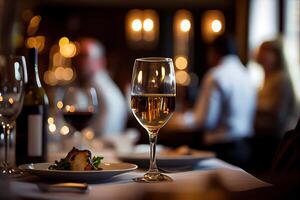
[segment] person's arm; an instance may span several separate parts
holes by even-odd
[[[204,128],[205,129],[210,129],[216,127],[219,120],[220,115],[221,111],[221,107],[222,101],[221,92],[216,83],[210,76],[207,76],[204,81],[201,93],[199,93],[198,99],[196,103],[195,108],[192,112],[192,114],[193,120],[189,123],[191,123],[195,126]],[[186,115],[192,115],[187,113]]]
[[[170,121],[167,125],[166,129],[171,130],[176,130],[183,131],[192,130],[198,128],[210,128],[215,126],[218,122],[221,110],[221,94],[210,74],[207,74],[203,81],[201,89],[198,94],[198,97],[195,104],[194,108],[190,111],[183,113],[174,113],[174,114]]]

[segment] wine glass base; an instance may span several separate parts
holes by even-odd
[[[0,174],[2,175],[6,175],[12,177],[17,177],[22,175],[23,173],[20,169],[13,167],[6,165],[8,164],[3,164],[3,162],[0,167]]]
[[[136,182],[149,183],[166,182],[172,182],[173,180],[172,178],[164,174],[160,173],[147,173],[142,177],[134,178],[133,180]]]

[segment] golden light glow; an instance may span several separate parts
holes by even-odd
[[[161,79],[162,81],[165,77],[165,67],[163,65],[161,68],[161,72],[162,76],[161,74]]]
[[[41,16],[39,15],[37,15],[33,17],[32,18],[30,21],[30,26],[37,27],[39,24],[41,20]]]
[[[69,44],[69,39],[66,37],[62,37],[61,39],[60,37],[59,44],[60,48],[61,47],[65,45]]]
[[[176,83],[180,85],[186,86],[190,84],[191,79],[189,74],[187,72],[183,71],[177,71],[176,74]]]
[[[49,117],[47,121],[48,121],[48,124],[53,124],[54,122],[54,118],[53,117]]]
[[[9,103],[12,104],[14,103],[13,97],[12,99],[11,96],[8,100]]]
[[[142,75],[142,70],[140,70],[138,74],[138,83],[142,84],[140,83],[142,83],[142,79],[143,73]]]
[[[222,24],[220,20],[216,19],[212,21],[211,26],[212,31],[216,33],[221,31],[222,27]]]
[[[217,36],[223,34],[225,31],[225,17],[221,10],[208,10],[203,13],[201,21],[201,29],[203,40],[206,42],[210,42],[214,40]]]
[[[175,60],[175,65],[177,69],[182,70],[186,69],[188,65],[188,61],[187,61],[186,57],[182,56],[178,56]]]
[[[72,69],[70,68],[66,68],[64,69],[63,78],[64,80],[69,81],[73,78],[73,74],[74,74]]]
[[[49,71],[49,70],[45,72],[44,75],[44,80],[46,84],[53,86],[57,84],[57,81],[55,77],[55,73],[53,71]]]
[[[45,43],[45,37],[43,36],[38,36],[34,37],[31,37],[27,38],[26,43],[26,47],[29,48],[37,48],[38,50],[38,52],[40,52],[44,49]]]
[[[76,110],[74,105],[71,105],[69,111],[70,112],[75,112],[75,110]]]
[[[27,30],[27,34],[29,35],[33,35],[37,32],[38,28],[39,25],[41,20],[41,16],[37,15],[33,17],[32,17],[28,26]]]
[[[63,128],[60,129],[60,133],[63,135],[65,135],[69,134],[70,131],[68,126],[65,125],[61,127]]]
[[[142,23],[140,19],[134,19],[132,22],[131,26],[133,31],[137,32],[141,31],[142,27]]]
[[[60,51],[61,55],[62,55],[66,58],[71,58],[75,56],[76,54],[76,45],[72,42],[69,43],[60,47]]]
[[[3,100],[3,96],[1,94],[0,96],[0,102],[4,101]]]
[[[65,109],[68,113],[70,110],[70,105],[66,105]]]
[[[53,124],[49,124],[49,131],[52,132],[52,133],[56,131],[56,125],[52,123]]]
[[[85,131],[84,132],[84,137],[89,140],[92,140],[94,138],[94,134],[93,130],[89,129]]]
[[[57,103],[57,107],[58,109],[62,109],[63,107],[63,102],[62,101],[58,101]]]
[[[189,31],[191,27],[191,23],[190,20],[186,19],[183,19],[180,23],[180,29],[184,32],[188,32]]]
[[[154,24],[152,19],[148,18],[144,20],[143,25],[143,29],[147,32],[149,32],[153,30]]]
[[[156,76],[160,75],[159,74],[158,70],[155,70],[155,71]]]
[[[56,79],[59,80],[63,80],[64,68],[62,67],[57,67],[54,72],[55,76]]]
[[[37,42],[35,38],[36,37],[30,37],[27,39],[26,46],[29,48],[34,48],[35,47]]]

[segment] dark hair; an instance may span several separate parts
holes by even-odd
[[[208,46],[212,49],[218,54],[221,56],[225,56],[231,54],[235,55],[237,54],[235,41],[234,41],[233,37],[232,37],[228,35],[222,35],[218,37]]]

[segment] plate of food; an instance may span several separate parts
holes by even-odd
[[[175,149],[166,148],[168,149],[161,149],[161,150],[157,152],[157,164],[159,168],[192,168],[200,162],[201,160],[215,157],[216,156],[214,152],[208,151],[201,151],[192,149],[187,146],[181,146]],[[149,164],[149,152],[131,152],[133,153],[121,154],[118,155],[119,159],[125,162],[128,162],[136,164],[140,167],[143,168],[147,168]]]
[[[96,156],[92,157],[90,150],[81,150],[74,148],[67,154],[65,158],[60,159],[60,161],[55,161],[55,163],[38,163],[24,164],[19,166],[20,169],[27,172],[38,176],[42,178],[69,181],[86,182],[103,181],[111,178],[117,175],[135,170],[137,169],[137,165],[129,163],[105,163],[101,162],[104,157]]]

